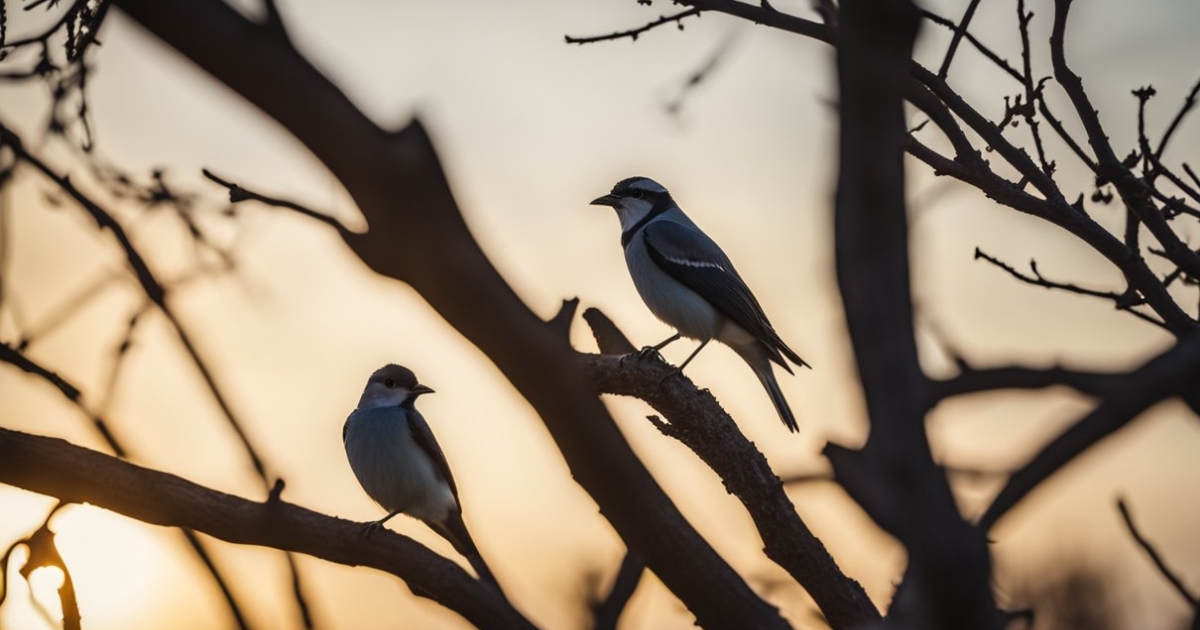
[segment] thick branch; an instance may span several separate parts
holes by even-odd
[[[462,568],[406,537],[384,530],[367,539],[361,536],[362,524],[324,515],[278,500],[258,503],[206,488],[169,474],[147,469],[61,440],[31,435],[0,428],[0,482],[74,503],[89,503],[150,524],[191,529],[231,543],[263,546],[303,553],[348,566],[367,566],[387,572],[407,581],[416,593],[430,597],[482,628],[534,628],[492,588],[472,578]]]
[[[1125,426],[1154,404],[1170,397],[1196,391],[1200,386],[1200,331],[1194,331],[1181,339],[1171,348],[1120,379],[1097,407],[1047,445],[1009,479],[980,520],[979,526],[989,530],[1005,514],[1045,480],[1092,446]]]
[[[584,316],[592,328],[603,355],[579,355],[599,393],[636,397],[647,402],[670,422],[659,427],[694,451],[721,479],[727,491],[739,499],[750,514],[764,542],[764,552],[808,591],[833,628],[855,628],[880,619],[878,611],[857,582],[843,574],[820,540],[815,537],[800,517],[762,453],[744,435],[708,390],[700,390],[684,375],[663,361],[630,353],[633,348],[611,321],[596,309],[588,309]]]
[[[991,594],[988,550],[983,535],[962,520],[943,472],[934,464],[925,433],[926,382],[918,362],[912,319],[903,155],[908,139],[901,99],[909,90],[911,54],[920,14],[906,1],[850,0],[843,2],[838,42],[838,76],[841,113],[835,231],[837,277],[871,422],[871,432],[861,452],[826,448],[839,480],[877,522],[899,539],[910,553],[905,590],[917,594],[909,606],[893,607],[896,615],[924,628],[999,628],[1000,623]]]
[[[1118,387],[1125,375],[1120,373],[1102,373],[1077,371],[1056,366],[1046,369],[1037,369],[1018,366],[981,369],[966,367],[956,376],[930,382],[930,398],[933,403],[954,396],[1007,389],[1042,389],[1055,386],[1070,387],[1081,393],[1095,397],[1103,397]]]
[[[417,121],[395,134],[379,129],[280,35],[248,20],[219,0],[167,3],[150,0],[121,0],[117,5],[146,28],[280,123],[313,152],[347,188],[370,226],[366,234],[343,235],[347,243],[365,263],[379,273],[409,283],[457,330],[484,352],[540,414],[578,482],[590,493],[626,544],[644,557],[649,567],[695,614],[700,625],[713,627],[780,628],[786,625],[776,610],[760,599],[686,520],[641,463],[591,389],[567,342],[525,306],[488,260],[466,226],[429,136]],[[408,247],[394,246],[402,239]]]

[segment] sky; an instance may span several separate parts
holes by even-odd
[[[687,367],[690,378],[713,392],[783,477],[824,470],[818,453],[827,440],[854,447],[866,436],[866,421],[834,278],[831,235],[836,129],[832,51],[823,44],[713,14],[628,41],[569,47],[562,38],[637,26],[674,9],[670,4],[591,0],[488,3],[434,1],[337,3],[280,0],[282,14],[297,46],[377,123],[396,129],[416,115],[429,126],[468,224],[501,273],[537,313],[548,318],[567,297],[604,310],[638,344],[656,343],[672,333],[642,305],[625,271],[613,212],[586,203],[628,175],[653,176],[729,252],[783,338],[815,367],[780,381],[802,428],[787,434],[751,372],[729,350],[712,345]],[[301,200],[363,230],[365,224],[336,180],[284,130],[114,10],[94,53],[89,102],[100,158],[143,177],[161,167],[174,187],[202,195],[202,226],[235,251],[238,270],[181,284],[171,301],[272,471],[287,480],[285,499],[328,514],[364,521],[382,516],[356,484],[339,442],[341,427],[371,371],[388,362],[404,363],[437,392],[420,402],[455,472],[468,526],[517,607],[545,628],[581,627],[588,579],[611,580],[624,549],[589,497],[571,479],[539,419],[492,365],[403,284],[374,276],[322,225],[282,211],[244,206],[235,221],[220,217],[222,191],[199,176],[201,167],[265,193]],[[980,365],[1014,362],[1107,369],[1132,368],[1170,344],[1167,335],[1095,300],[1028,287],[971,258],[976,247],[1018,266],[1035,257],[1047,276],[1117,290],[1121,278],[1104,260],[1057,228],[1015,213],[910,161],[909,181],[915,299],[922,361],[932,373],[947,373],[946,343]],[[1187,610],[1123,532],[1113,501],[1124,495],[1144,529],[1185,576],[1197,575],[1200,549],[1192,533],[1200,514],[1181,498],[1200,491],[1195,416],[1177,403],[1164,403],[1056,476],[993,530],[999,600],[1017,599],[1054,567],[1088,564],[1105,572],[1129,625],[1182,620]],[[151,312],[142,321],[111,401],[104,401],[109,356],[140,301],[134,284],[118,279],[28,352],[80,385],[89,404],[100,404],[138,462],[239,496],[262,498],[251,467],[162,317]],[[217,594],[173,530],[148,527],[94,507],[71,507],[53,520],[89,628],[222,628],[228,621]],[[1159,133],[1196,79],[1200,45],[1191,35],[1200,7],[1186,0],[1096,1],[1074,7],[1067,49],[1121,154],[1131,146],[1137,104],[1129,90],[1153,83],[1149,128]],[[12,206],[9,297],[0,313],[0,339],[10,340],[95,279],[125,271],[119,252],[69,203],[50,203],[46,183],[27,172],[2,201]],[[654,431],[639,400],[605,399],[631,443],[691,521],[754,586],[802,627],[813,623],[811,602],[767,558],[744,510],[692,454]],[[938,406],[928,425],[935,455],[950,467],[1008,471],[1089,408],[1089,401],[1062,391],[987,394]],[[458,627],[462,620],[381,573],[301,557],[300,564],[320,628]],[[788,488],[797,509],[847,572],[884,606],[905,557],[835,485],[813,482]],[[212,542],[216,558],[259,628],[295,623],[280,553]],[[53,389],[10,368],[0,370],[0,426],[102,446]],[[197,261],[177,218],[96,194],[118,213],[160,277],[187,278]],[[0,84],[0,117],[77,181],[94,184],[68,147],[42,140],[47,88]],[[1017,88],[965,46],[950,71],[950,83],[992,117]],[[663,586],[649,578],[631,602],[624,628],[688,628],[692,620]],[[0,486],[0,543],[29,534],[52,502],[46,498]],[[1008,3],[982,3],[972,31],[1016,60],[1015,9]],[[1,627],[46,627],[27,604],[22,579],[9,579],[13,593],[0,611]],[[689,75],[725,45],[723,62],[674,115],[666,111]],[[978,514],[998,485],[989,478],[955,482],[964,513]],[[916,55],[936,67],[948,37],[926,23]],[[390,526],[454,557],[448,546],[414,520],[394,519]],[[1200,136],[1193,120],[1178,135],[1167,157],[1185,162]],[[1035,43],[1048,37],[1050,2],[1030,2]],[[1067,153],[1060,153],[1061,181],[1089,182]],[[808,1],[779,2],[777,8],[813,19]],[[966,2],[927,4],[943,16],[960,16]],[[572,336],[579,349],[595,349],[581,321]],[[693,347],[681,341],[664,354],[679,363]],[[1115,208],[1093,210],[1108,225],[1119,225]],[[1049,68],[1043,47],[1034,67]]]

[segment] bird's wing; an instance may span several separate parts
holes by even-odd
[[[447,461],[434,436],[429,426],[420,413],[415,410],[408,410],[408,420],[413,439],[416,444],[430,459],[437,467],[450,489],[456,500],[458,496],[456,485]]]
[[[709,237],[698,230],[676,222],[659,220],[652,222],[644,228],[643,233],[647,250],[652,260],[672,277],[694,291],[732,320],[767,346],[776,361],[788,368],[778,355],[780,350],[800,366],[805,364],[780,338],[771,325],[757,300],[725,254]]]

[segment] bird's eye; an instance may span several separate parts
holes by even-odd
[[[644,195],[643,191],[635,189],[631,192],[631,196],[636,199],[641,199],[645,196]]]
[[[397,385],[396,384],[394,380],[389,378],[390,379],[385,379],[384,383],[385,387],[389,388],[393,388]]]

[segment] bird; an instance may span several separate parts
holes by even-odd
[[[356,408],[348,417],[343,427],[343,441],[350,467],[366,493],[388,513],[384,518],[365,525],[363,534],[369,536],[397,514],[403,513],[421,520],[450,543],[456,551],[465,557],[482,580],[500,590],[499,584],[480,554],[465,525],[455,483],[446,459],[425,419],[415,407],[418,397],[435,392],[429,387],[419,383],[413,371],[397,364],[388,364],[371,374]]]
[[[796,419],[781,391],[771,366],[772,361],[794,374],[787,360],[801,367],[811,367],[781,339],[772,326],[759,303],[724,251],[685,214],[665,187],[650,178],[637,176],[621,180],[606,194],[591,201],[591,205],[609,206],[615,209],[622,230],[621,239],[627,265],[637,291],[652,313],[663,322],[676,329],[677,333],[656,346],[644,348],[643,352],[657,352],[670,343],[684,337],[700,341],[699,347],[676,369],[680,372],[713,338],[727,345],[747,363],[765,388],[784,425],[792,432],[799,431]]]

